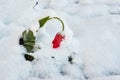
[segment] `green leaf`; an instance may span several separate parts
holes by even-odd
[[[48,17],[45,17],[39,20],[39,23],[41,29],[50,18],[50,16],[46,16]]]
[[[25,45],[34,46],[35,44],[34,40],[33,42],[28,42],[24,43]]]
[[[23,37],[27,32],[26,29],[22,34]]]
[[[34,51],[34,46],[26,45],[22,45],[27,49],[25,50],[29,53],[33,53],[34,52],[33,49]]]
[[[23,38],[24,42],[33,41],[35,41],[35,37],[32,31],[30,30],[29,29],[27,33],[26,29],[23,33]]]
[[[32,31],[30,30],[26,31],[26,29],[22,34],[23,40],[24,45],[23,43],[23,45],[26,49],[28,53],[33,52],[35,44],[35,37]]]

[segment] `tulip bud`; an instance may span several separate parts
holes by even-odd
[[[55,37],[53,41],[52,40],[53,48],[57,48],[60,47],[60,44],[65,37],[65,35],[60,32],[58,32]]]

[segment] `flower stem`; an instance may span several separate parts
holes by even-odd
[[[62,31],[64,31],[64,23],[60,18],[56,17],[53,17],[48,20],[55,19],[56,19],[60,21],[62,25]]]

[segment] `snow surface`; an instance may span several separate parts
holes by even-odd
[[[0,0],[0,57],[0,80],[120,80],[120,52],[119,46],[120,44],[120,37],[119,39],[120,31],[120,1],[118,0]],[[22,35],[22,32],[27,29],[31,29],[37,37],[37,44],[42,48],[34,53],[29,53],[35,57],[35,61],[31,62],[25,60],[24,55],[26,52],[25,48],[19,44],[19,39]],[[57,16],[61,18],[65,23],[65,32],[66,38],[61,44],[60,48],[53,49],[51,43],[56,33],[61,29],[61,25],[55,20],[50,21],[46,24],[44,28],[41,28],[36,34],[35,31],[39,28],[38,20],[43,17],[48,16]],[[68,60],[69,56],[73,58],[72,62],[71,64]],[[37,1],[39,4],[35,5]]]

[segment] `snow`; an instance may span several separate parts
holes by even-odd
[[[119,80],[120,78],[120,76],[117,75],[115,76],[104,77],[100,77],[92,79],[93,80]]]
[[[20,31],[20,30],[24,30],[23,29],[14,24],[13,24],[6,26],[5,25],[1,23],[0,33],[1,32],[2,32],[2,36],[4,36],[0,38],[0,44],[2,47],[0,49],[0,56],[1,54],[0,59],[0,79],[5,80],[19,80],[19,78],[24,79],[29,75],[29,70],[31,69],[31,65],[30,64],[32,63],[27,63],[24,59],[22,53],[23,55],[24,50],[22,49],[21,48],[18,43],[18,38],[21,32]]]
[[[119,61],[120,56],[119,52],[120,52],[119,46],[120,42],[119,34],[120,36],[120,30],[119,26],[120,22],[120,15],[119,17],[120,11],[119,0],[62,0],[0,0],[0,57],[0,80],[119,80],[120,78],[120,68],[119,70],[120,65]],[[34,53],[27,53],[35,57],[35,60],[32,62],[25,60],[24,55],[26,52],[25,48],[21,45],[19,45],[19,39],[22,35],[22,32],[27,29],[31,29],[36,37],[36,46],[40,46],[41,49],[36,50]],[[39,29],[38,20],[47,16],[55,16],[59,17],[64,21],[65,25],[65,29],[64,33],[66,37],[64,41],[62,41],[61,45],[58,49],[53,49],[51,43],[56,33],[61,30],[61,24],[56,20],[52,20],[47,22],[47,23],[43,28]],[[72,59],[71,63],[69,60],[70,56]],[[37,28],[40,30],[36,33]],[[39,3],[36,5],[37,1]]]

